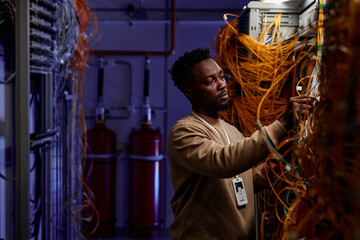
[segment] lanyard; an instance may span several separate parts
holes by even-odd
[[[225,145],[220,135],[217,130],[197,114],[193,111],[192,110],[192,114],[201,121],[207,126],[211,128],[212,130],[216,132],[220,139],[220,140],[224,147]],[[228,143],[229,145],[230,143],[230,141],[227,133],[225,129],[221,123],[220,121],[220,124],[222,128],[225,133]],[[236,176],[237,181],[241,181],[243,180],[236,175],[235,178]]]
[[[192,110],[192,114],[201,121],[207,126],[209,127],[218,135],[223,146],[225,146],[225,145],[218,131],[212,126],[197,114],[193,111]],[[230,144],[230,141],[227,133],[225,129],[221,123],[220,121],[220,124],[222,128],[225,133],[227,140],[228,144]]]

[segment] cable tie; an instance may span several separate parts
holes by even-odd
[[[323,50],[323,46],[322,45],[318,45],[317,48],[319,50]]]
[[[323,4],[319,4],[319,9],[324,8],[326,4],[324,2]]]

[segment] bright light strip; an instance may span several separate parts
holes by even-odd
[[[264,0],[263,2],[279,3],[287,2],[291,2],[291,0]]]

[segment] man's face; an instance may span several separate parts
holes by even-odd
[[[196,64],[193,69],[193,74],[191,80],[189,89],[185,89],[185,93],[193,105],[193,109],[201,113],[209,115],[217,114],[218,111],[226,109],[228,106],[228,94],[227,85],[223,71],[214,60],[210,59],[206,59]]]

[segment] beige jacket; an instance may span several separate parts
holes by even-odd
[[[167,155],[170,167],[172,181],[175,192],[171,202],[175,220],[169,228],[170,235],[175,239],[220,239],[224,240],[255,239],[255,222],[254,187],[264,185],[265,178],[262,173],[264,165],[251,169],[265,158],[269,152],[258,130],[250,137],[245,138],[236,128],[220,119],[214,119],[198,114],[202,118],[217,130],[221,137],[216,132],[193,115],[191,114],[176,123],[169,134],[167,144]],[[248,202],[245,206],[238,207],[232,182],[236,174],[243,179]],[[286,136],[286,132],[280,122],[276,121],[264,129],[271,142],[276,146],[282,138]],[[230,141],[229,145],[227,141],[226,132]]]

